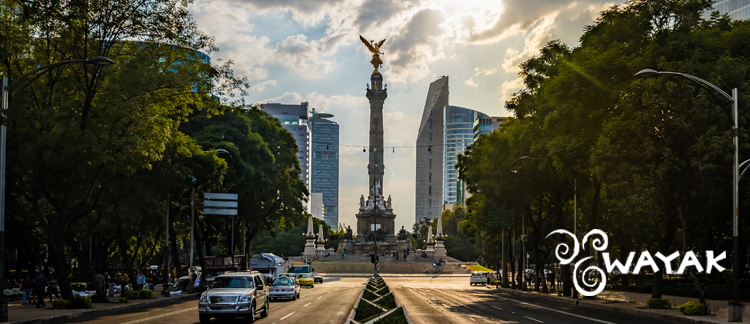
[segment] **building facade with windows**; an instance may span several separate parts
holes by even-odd
[[[441,215],[443,204],[443,121],[444,107],[448,105],[449,93],[449,76],[443,76],[431,83],[428,92],[417,136],[416,159],[415,222],[427,219],[433,219]]]
[[[338,229],[339,168],[339,124],[330,119],[335,116],[331,114],[314,112],[309,120],[309,124],[312,130],[311,168],[310,166],[311,174],[310,178],[311,182],[310,193],[322,193],[322,203],[324,207],[323,220],[334,230]]]
[[[494,117],[484,116],[482,117],[478,117],[474,120],[473,125],[473,139],[476,140],[480,135],[487,134],[494,132],[500,125],[506,121],[508,117]]]
[[[475,120],[490,117],[478,111],[466,108],[448,105],[443,108],[443,136],[444,140],[443,173],[443,204],[450,205],[456,204],[459,191],[458,176],[458,172],[455,168],[457,161],[457,156],[464,152],[465,148],[473,143],[474,139],[474,128]]]
[[[714,9],[722,14],[729,14],[730,18],[734,20],[743,20],[750,19],[750,0],[716,0],[713,5]],[[710,15],[710,12],[706,12],[706,16]]]
[[[308,127],[308,111],[309,105],[306,101],[298,105],[290,105],[278,103],[271,103],[261,104],[261,109],[280,121],[282,126],[292,134],[298,147],[297,158],[298,158],[301,171],[300,178],[309,190],[309,151],[310,131]]]

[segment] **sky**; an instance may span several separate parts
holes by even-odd
[[[355,227],[360,195],[368,193],[367,154],[362,150],[368,143],[369,105],[364,93],[373,69],[369,62],[372,56],[359,39],[359,34],[370,40],[387,40],[381,48],[383,65],[380,70],[388,87],[388,95],[384,107],[384,147],[397,147],[386,151],[383,193],[392,196],[397,228],[411,229],[414,222],[416,156],[414,147],[429,84],[445,74],[450,78],[450,104],[480,111],[491,116],[510,116],[503,103],[523,86],[518,76],[519,64],[535,54],[550,40],[558,39],[571,46],[576,46],[585,26],[593,23],[601,11],[620,2],[593,0],[570,1],[554,0],[310,0],[195,0],[190,9],[200,29],[213,37],[220,51],[210,55],[212,60],[234,61],[234,74],[249,78],[251,85],[245,102],[296,104],[306,101],[318,111],[334,114],[333,120],[340,124],[340,166],[339,223]]]

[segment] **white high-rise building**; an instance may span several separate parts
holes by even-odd
[[[320,220],[324,220],[325,207],[323,203],[323,193],[310,193],[310,198],[309,209],[311,215],[315,218]]]
[[[743,20],[750,19],[750,1],[746,0],[716,0],[713,6],[714,10],[718,11],[722,14],[729,14],[730,18],[734,20]],[[710,15],[710,11],[705,14]]]
[[[309,167],[310,155],[309,151],[310,135],[310,131],[308,127],[308,112],[309,106],[306,101],[298,105],[290,105],[278,103],[271,103],[261,104],[261,109],[280,121],[282,126],[289,131],[295,138],[298,149],[297,158],[298,158],[301,171],[300,178],[308,189],[310,189],[309,174]]]
[[[441,215],[444,203],[443,198],[443,109],[448,105],[449,89],[448,76],[443,76],[430,84],[417,137],[415,213],[415,222],[427,219],[433,219]]]

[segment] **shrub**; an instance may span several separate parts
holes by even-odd
[[[379,297],[370,291],[366,289],[365,288],[362,298],[365,299],[372,301],[378,298],[380,298]]]
[[[549,287],[549,292],[553,294],[557,293],[557,289],[554,287]]]
[[[131,290],[123,292],[125,293],[122,295],[130,300],[133,299],[139,299],[139,291],[134,291]]]
[[[56,299],[53,304],[53,308],[58,309],[65,309],[69,308],[70,301],[63,299]]]
[[[139,298],[142,299],[153,299],[154,297],[154,291],[150,290],[143,290],[139,291]]]
[[[708,315],[708,309],[706,305],[695,301],[691,301],[684,304],[679,307],[679,312],[685,315],[691,316],[698,315]]]
[[[367,322],[362,320],[382,314],[382,310],[378,308],[361,299],[356,309],[355,320],[359,322]]]
[[[401,307],[387,316],[386,316],[375,322],[375,324],[408,324],[408,322],[405,316],[403,309],[403,307]]]
[[[668,300],[666,299],[654,298],[650,298],[652,299],[647,300],[646,304],[647,308],[652,309],[664,309],[671,308],[671,306]]]
[[[119,300],[120,303],[126,303],[128,302],[128,298],[126,297],[120,297]]]
[[[374,292],[382,296],[389,293],[390,292],[387,286],[385,286],[381,289],[379,290]]]
[[[71,300],[70,301],[68,309],[86,309],[91,308],[91,299],[87,297],[79,296],[76,296]]]
[[[562,290],[558,290],[557,293],[558,296],[562,296],[563,292]]]
[[[395,298],[393,294],[389,294],[377,301],[376,304],[384,308],[389,310],[394,308],[397,307],[395,300]]]

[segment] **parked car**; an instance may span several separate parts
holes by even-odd
[[[255,270],[250,272],[229,272],[218,276],[214,280],[210,288],[201,295],[198,306],[199,310],[199,319],[201,324],[205,324],[209,323],[211,318],[247,317],[250,322],[254,322],[258,313],[263,317],[267,317],[270,311],[269,304],[269,288],[265,283],[261,274]]]
[[[309,273],[302,273],[298,275],[298,281],[300,286],[309,286],[314,289],[314,280],[311,274]]]
[[[171,288],[170,291],[170,295],[178,295],[187,294],[188,285],[190,284],[190,277],[188,276],[182,276],[177,280]]]
[[[293,300],[300,298],[300,286],[297,280],[293,278],[285,277],[280,277],[274,281],[270,288],[269,297],[272,301],[275,298],[290,298]]]
[[[318,283],[323,283],[323,277],[321,276],[316,272],[312,272],[311,274],[314,280],[314,283],[320,282]]]

